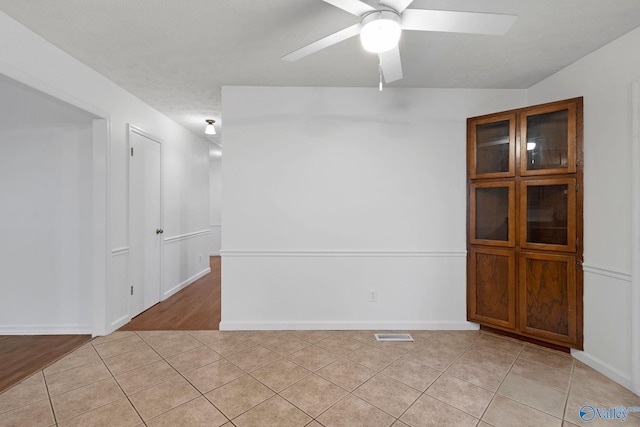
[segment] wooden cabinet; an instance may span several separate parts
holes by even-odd
[[[572,101],[559,104],[549,104],[533,107],[520,112],[520,175],[525,176],[564,174],[576,172],[577,114],[578,103]]]
[[[470,234],[469,239],[472,244],[480,244],[492,246],[500,246],[513,247],[515,243],[515,182],[501,181],[470,183],[470,200],[469,204],[470,214]]]
[[[469,260],[468,291],[469,301],[468,311],[471,319],[487,325],[515,330],[516,326],[516,262],[515,251],[510,250],[478,247],[472,246],[468,254]]]
[[[468,266],[467,279],[468,319],[485,326],[567,347],[582,348],[582,228],[583,224],[582,97],[468,119],[467,164],[468,207],[467,234]]]
[[[561,255],[542,252],[519,252],[519,327],[525,333],[553,342],[578,345],[577,341],[578,333],[576,277],[576,260],[574,255]]]
[[[520,216],[519,221],[521,241],[519,247],[528,249],[551,250],[576,253],[576,217],[577,213],[576,196],[577,188],[575,178],[549,178],[547,179],[525,180],[520,183]]]
[[[515,176],[515,157],[516,115],[512,113],[507,113],[477,118],[473,127],[469,129],[469,137],[474,141],[473,150],[469,150],[469,171],[472,179],[481,178],[490,178],[511,177]]]

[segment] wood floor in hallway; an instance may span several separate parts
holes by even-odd
[[[221,257],[210,257],[211,273],[206,275],[166,300],[159,303],[142,313],[120,329],[130,331],[155,330],[218,330],[221,313]],[[91,340],[90,335],[43,335],[41,336],[0,336],[0,393],[10,387],[61,358]]]
[[[221,257],[210,257],[211,273],[204,276],[166,300],[155,305],[134,318],[118,330],[125,331],[168,330],[218,330],[221,317]]]

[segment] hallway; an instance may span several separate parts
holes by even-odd
[[[166,300],[155,305],[134,318],[118,330],[123,331],[175,330],[218,330],[221,317],[221,256],[210,257],[211,273],[204,276]]]

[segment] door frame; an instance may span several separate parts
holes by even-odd
[[[132,182],[131,179],[131,157],[130,153],[132,148],[131,141],[131,135],[136,134],[153,141],[159,144],[160,148],[160,228],[164,227],[164,150],[164,145],[161,139],[133,124],[127,122],[127,156],[128,160],[127,179],[128,183],[127,194],[128,207],[127,214],[127,241],[130,249],[131,247],[131,220],[132,214],[131,191]],[[164,237],[160,236],[160,246],[159,275],[160,283],[159,296],[159,301],[162,301],[164,279],[163,281],[162,261],[164,256]],[[131,265],[129,265],[128,271],[129,283],[127,290],[131,284]],[[129,299],[128,322],[132,318],[130,305],[131,299]]]
[[[4,78],[48,96],[60,102],[68,104],[93,115],[91,148],[92,146],[92,206],[91,237],[92,241],[91,272],[92,283],[87,285],[91,287],[91,333],[92,337],[105,335],[107,331],[107,314],[108,310],[107,285],[110,276],[112,263],[111,236],[111,156],[110,148],[111,134],[111,114],[92,104],[87,103],[32,75],[21,71],[0,60],[0,73]]]
[[[632,248],[631,277],[631,363],[632,375],[631,382],[635,393],[640,394],[640,80],[632,83],[632,163],[631,167],[632,175]]]

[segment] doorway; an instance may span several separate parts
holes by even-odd
[[[106,146],[102,138],[109,128],[102,117],[50,95],[36,87],[0,75],[0,223],[0,282],[6,285],[6,297],[0,301],[0,335],[76,334],[100,333],[104,323],[100,307],[93,298],[103,290],[106,266],[105,223],[106,213],[96,211],[96,206],[106,202],[106,177],[99,173],[107,160],[103,157]],[[98,303],[104,306],[104,299]]]
[[[161,298],[161,263],[163,236],[162,221],[162,144],[161,140],[130,124],[128,130],[130,153],[130,222],[129,226],[130,246],[130,264],[131,292],[129,310],[130,317],[134,317],[159,302]]]

